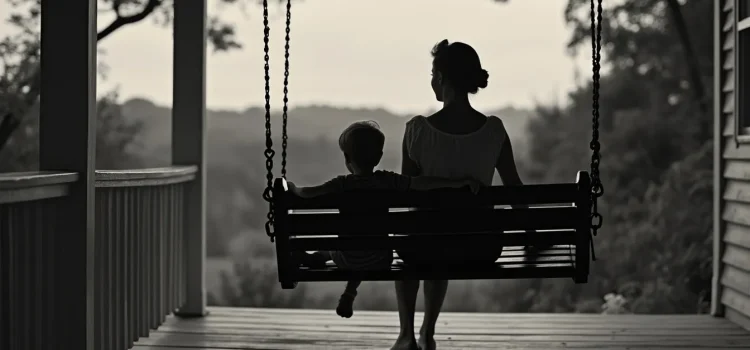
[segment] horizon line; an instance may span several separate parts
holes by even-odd
[[[317,107],[341,109],[360,110],[372,111],[377,110],[382,110],[392,115],[401,116],[408,116],[419,115],[422,113],[411,111],[404,113],[395,112],[394,109],[382,106],[370,106],[364,105],[360,106],[346,105],[338,105],[330,103],[318,102],[312,102],[312,103],[290,106],[289,109],[295,109]],[[241,108],[237,108],[216,106],[211,106],[207,105],[205,110],[215,112],[228,112],[243,113],[252,109],[265,109],[264,105],[253,105]],[[127,98],[123,98],[121,104],[137,100],[141,100],[152,104],[157,107],[172,108],[171,104],[162,103],[143,96],[134,95]],[[521,107],[511,104],[487,108],[485,110],[495,111],[509,109],[523,111],[533,111],[535,107]],[[271,108],[271,113],[279,113],[284,110],[281,108]],[[430,108],[428,107],[423,110],[432,110],[437,111],[437,108]]]

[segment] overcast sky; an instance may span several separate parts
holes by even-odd
[[[567,91],[573,86],[575,66],[588,79],[589,52],[585,51],[577,59],[566,55],[565,46],[570,32],[563,20],[563,9],[567,0],[513,0],[504,5],[484,0],[305,0],[293,7],[290,91],[291,105],[326,104],[352,106],[383,107],[399,113],[418,113],[438,106],[430,89],[430,48],[441,39],[467,42],[478,51],[484,67],[490,74],[489,86],[473,98],[477,108],[490,108],[508,105],[531,106],[535,100],[563,102]],[[110,67],[107,79],[100,82],[99,91],[103,93],[117,86],[123,98],[146,97],[160,104],[171,105],[172,57],[171,31],[147,21],[118,30],[99,45],[104,51],[101,57]],[[261,7],[250,6],[244,12],[236,7],[222,9],[225,18],[237,24],[237,34],[245,48],[230,53],[208,54],[208,105],[213,108],[242,109],[263,104],[263,53]],[[274,107],[280,106],[283,65],[283,8],[272,7],[271,39],[272,61],[272,98]],[[8,13],[7,1],[1,0],[0,14]],[[104,27],[110,19],[101,15],[99,26]],[[210,12],[217,11],[217,2],[209,1]],[[2,24],[0,31],[7,33],[8,25]]]

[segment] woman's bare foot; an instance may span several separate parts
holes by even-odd
[[[420,350],[436,350],[436,342],[434,339],[434,335],[435,334],[422,331],[420,331],[420,336],[418,341],[418,345]]]
[[[401,336],[397,339],[395,344],[391,348],[391,350],[421,350],[414,336],[413,335],[409,336]]]
[[[420,337],[417,344],[418,344],[419,350],[436,350],[436,343],[433,337],[421,337],[420,335]]]

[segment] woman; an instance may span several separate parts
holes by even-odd
[[[487,186],[491,186],[495,168],[499,173],[504,185],[522,185],[515,165],[511,143],[501,120],[493,116],[486,116],[472,107],[468,96],[487,86],[489,73],[482,68],[478,55],[474,49],[466,44],[458,42],[453,43],[443,40],[433,47],[432,88],[438,101],[443,102],[443,109],[428,117],[417,116],[407,122],[403,142],[402,174],[412,176],[437,176],[449,178],[475,178]],[[436,348],[434,337],[435,327],[448,286],[448,280],[424,281],[425,313],[418,342],[414,333],[414,316],[419,280],[395,281],[399,312],[400,334],[392,350],[432,350]],[[443,262],[447,259],[474,260],[494,261],[500,254],[503,248],[481,251],[471,251],[463,257],[455,252],[447,255],[429,251],[429,247],[422,251],[398,251],[405,264],[430,264]]]

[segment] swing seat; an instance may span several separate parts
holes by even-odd
[[[401,192],[379,191],[360,191],[303,199],[289,192],[284,178],[277,178],[274,183],[275,233],[279,280],[283,289],[291,289],[302,281],[342,281],[353,280],[372,281],[418,279],[509,279],[532,278],[571,278],[577,283],[587,283],[589,271],[591,230],[591,182],[587,172],[580,170],[575,183],[486,187],[474,195],[467,188]],[[431,251],[444,257],[440,252],[470,251],[479,248],[498,247],[498,259],[494,262],[465,262],[448,260],[434,265],[417,265],[402,261],[394,252],[394,262],[389,269],[361,271],[339,269],[331,262],[324,268],[315,269],[300,267],[295,252],[326,250],[355,251],[360,250]],[[339,208],[358,208],[357,213],[339,213]]]

